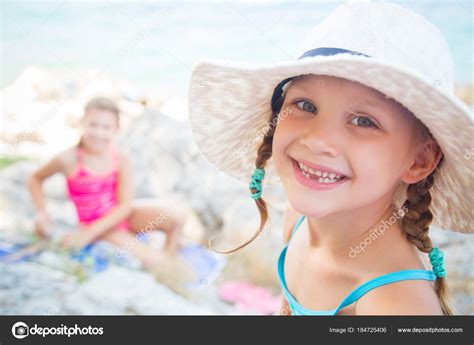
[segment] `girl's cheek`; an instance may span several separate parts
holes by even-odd
[[[286,151],[288,147],[290,141],[288,139],[288,134],[280,123],[276,127],[273,139],[272,148],[272,156],[275,163],[277,169],[279,173],[282,173],[282,168]]]
[[[359,150],[354,150],[348,153],[350,157],[351,163],[357,182],[365,187],[367,191],[376,190],[386,191],[392,188],[392,184],[396,183],[398,176],[398,171],[400,169],[397,163],[390,154],[390,153],[383,149],[383,146],[376,147],[370,146],[372,147],[360,147]]]
[[[290,114],[289,116],[283,117],[278,121],[275,131],[275,135],[279,135],[278,136],[282,142],[286,140],[290,142],[292,137],[296,137],[298,134],[298,126],[296,126],[295,122],[292,116]]]
[[[273,154],[276,161],[279,157],[283,161],[286,155],[293,153],[294,155],[294,150],[301,150],[299,142],[300,138],[304,136],[305,130],[307,124],[303,121],[301,119],[295,118],[291,112],[286,116],[281,118],[276,127],[274,135],[273,144]]]
[[[291,142],[292,138],[295,134],[292,130],[291,126],[289,126],[289,122],[286,118],[277,124],[274,135],[274,144],[279,147],[281,147],[287,145]]]
[[[115,137],[116,133],[116,132],[112,130],[113,131],[109,131],[106,136],[109,140],[111,140]]]
[[[277,167],[280,160],[281,153],[280,149],[281,145],[280,132],[278,128],[279,127],[277,127],[274,134],[272,144],[272,156],[274,160]]]

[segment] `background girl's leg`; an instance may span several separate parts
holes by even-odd
[[[174,254],[179,248],[179,243],[182,233],[185,218],[182,214],[173,208],[169,208],[156,206],[134,206],[128,220],[130,228],[133,232],[140,232],[145,235],[152,231],[160,230],[164,232],[166,236],[166,240],[164,248],[166,252]]]
[[[117,255],[131,255],[137,258],[143,265],[146,270],[151,270],[154,266],[159,258],[159,256],[153,248],[141,242],[134,233],[121,231],[117,230],[112,230],[100,238],[112,244],[117,248]]]
[[[101,237],[117,247],[117,254],[123,255],[130,254],[138,258],[142,264],[144,269],[152,273],[155,279],[169,287],[174,291],[182,294],[186,293],[185,284],[197,278],[194,272],[178,255],[167,255],[142,242],[139,234],[134,232],[114,230]],[[138,213],[140,219],[146,214],[152,214],[151,210]],[[173,222],[169,227],[175,226]]]

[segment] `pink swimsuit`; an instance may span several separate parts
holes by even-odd
[[[79,146],[76,151],[77,155],[77,170],[71,175],[67,177],[67,183],[69,196],[75,205],[80,223],[86,225],[91,223],[109,213],[117,204],[117,192],[119,172],[118,171],[118,154],[115,148],[112,148],[113,162],[113,166],[112,170],[106,173],[98,174],[92,172],[83,165],[83,151]],[[125,220],[116,226],[117,230],[124,231],[128,230],[128,222]]]

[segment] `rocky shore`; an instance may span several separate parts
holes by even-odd
[[[206,245],[211,237],[216,236],[215,247],[226,249],[241,243],[253,235],[259,220],[255,205],[248,196],[247,185],[225,175],[209,164],[200,154],[193,141],[190,128],[181,115],[173,114],[173,109],[182,113],[184,99],[164,107],[166,102],[141,91],[130,84],[93,72],[80,72],[59,73],[31,68],[26,70],[14,84],[2,90],[3,105],[1,141],[2,157],[21,159],[0,171],[2,182],[0,186],[0,240],[12,243],[26,243],[31,241],[34,212],[26,187],[26,178],[46,158],[74,143],[78,137],[78,122],[84,102],[93,95],[102,94],[118,100],[123,112],[122,130],[117,145],[132,155],[136,198],[171,206],[186,214],[185,235],[187,239]],[[250,246],[227,257],[227,264],[213,283],[203,282],[203,288],[186,296],[174,292],[133,265],[111,265],[108,269],[82,281],[66,269],[68,260],[56,253],[47,253],[32,261],[12,264],[0,263],[0,314],[238,314],[238,310],[220,301],[217,296],[218,285],[228,280],[241,279],[268,288],[275,294],[279,293],[276,271],[276,262],[282,244],[281,227],[282,213],[286,204],[281,187],[266,188],[266,196],[271,205],[271,226]],[[452,289],[454,305],[459,314],[474,314],[473,237],[432,228],[431,235],[434,243],[445,251],[448,280]],[[56,175],[46,182],[47,207],[59,228],[73,228],[77,219],[72,204],[66,200],[64,179]],[[472,102],[472,86],[459,89],[467,102]]]

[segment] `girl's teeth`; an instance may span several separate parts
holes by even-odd
[[[338,182],[338,181],[342,176],[341,174],[337,174],[333,173],[323,172],[310,168],[299,162],[298,161],[298,165],[304,176],[309,179],[313,179],[317,180],[321,183],[333,183]],[[318,178],[314,178],[314,176],[320,177]]]
[[[323,178],[321,177],[317,180],[321,183],[335,183],[339,180],[335,179]]]

